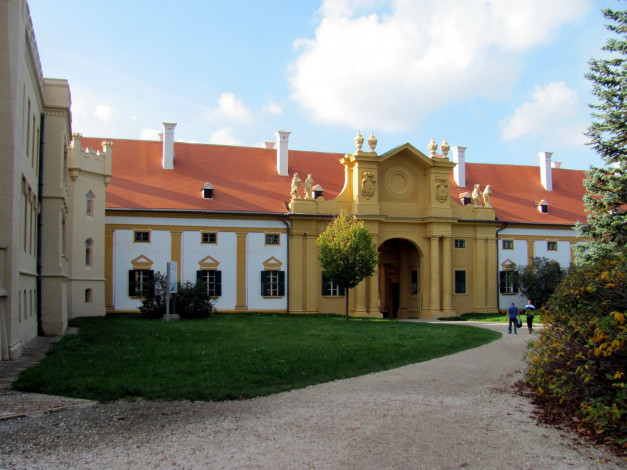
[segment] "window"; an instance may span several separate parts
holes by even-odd
[[[344,296],[345,292],[344,288],[334,283],[322,272],[322,296]]]
[[[217,242],[217,233],[213,232],[202,232],[201,235],[201,243],[204,244],[216,244]]]
[[[512,240],[502,240],[502,248],[505,250],[512,250],[514,247],[514,241]]]
[[[280,238],[279,234],[266,234],[265,237],[266,241],[265,242],[266,245],[279,245],[280,243]]]
[[[285,295],[285,271],[276,271],[270,270],[261,272],[261,295],[265,297],[281,297]]]
[[[455,273],[455,293],[458,294],[465,294],[466,292],[466,271],[456,270]]]
[[[94,194],[90,191],[89,191],[86,196],[86,215],[89,216],[93,216],[94,208],[94,203],[93,198],[94,200]]]
[[[217,297],[221,296],[221,271],[217,270],[197,270],[197,282],[203,282],[206,286],[208,296],[213,297]]]
[[[93,296],[92,289],[89,288],[85,290],[85,303],[92,303],[92,298]]]
[[[557,251],[558,249],[558,245],[557,241],[547,241],[547,250],[550,251]]]
[[[135,231],[134,234],[134,242],[139,243],[150,243],[150,232],[148,231]]]
[[[151,287],[152,282],[154,278],[154,271],[150,270],[129,270],[129,297],[138,297],[143,298],[147,296]]]
[[[411,273],[411,294],[417,294],[418,292],[418,271],[416,270],[412,270]]]
[[[87,239],[85,243],[85,265],[88,266],[92,266],[93,256],[93,242],[91,239]]]
[[[516,272],[512,270],[508,270],[504,271],[500,271],[499,276],[499,281],[500,293],[505,294],[514,294],[518,292],[518,288],[515,280]]]
[[[465,248],[465,239],[455,239],[454,243],[454,247],[457,248]]]

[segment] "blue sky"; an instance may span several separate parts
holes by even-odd
[[[217,1],[109,0],[104,3],[81,0],[29,0],[44,76],[69,79],[72,95],[73,131],[91,137],[156,139],[162,122],[176,122],[175,140],[192,142],[255,146],[274,140],[278,129],[291,131],[290,149],[353,153],[353,138],[359,129],[366,139],[373,131],[378,140],[379,154],[408,142],[427,154],[429,139],[467,147],[467,162],[537,165],[539,151],[551,151],[564,168],[586,169],[603,163],[585,144],[583,133],[590,121],[591,83],[584,78],[590,57],[599,57],[608,36],[600,8],[624,8],[617,0],[328,0],[241,0]]]

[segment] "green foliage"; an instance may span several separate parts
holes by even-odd
[[[323,270],[328,278],[336,284],[346,289],[346,317],[348,321],[348,289],[354,287],[365,278],[374,274],[378,261],[378,251],[373,242],[372,237],[363,221],[358,221],[355,216],[351,216],[342,211],[317,238],[317,242],[319,249],[319,260]]]
[[[545,305],[565,275],[565,271],[558,262],[544,257],[534,257],[529,265],[516,267],[516,282],[522,295],[531,300],[537,308]]]
[[[598,102],[589,106],[594,110],[592,116],[594,120],[586,134],[590,139],[590,144],[605,162],[606,167],[602,168],[591,167],[584,182],[587,192],[584,198],[584,205],[588,212],[587,225],[578,224],[577,228],[583,236],[591,238],[598,243],[585,245],[579,248],[578,260],[583,262],[606,256],[617,248],[625,246],[627,241],[627,213],[623,207],[627,202],[627,79],[627,62],[625,58],[627,51],[627,11],[614,11],[606,8],[603,12],[605,18],[613,22],[605,27],[618,35],[609,39],[603,50],[611,53],[611,57],[606,59],[593,59],[589,61],[590,71],[586,76],[593,84],[593,94],[598,98]]]
[[[22,373],[13,387],[20,390],[100,400],[111,400],[133,397],[172,400],[227,400],[267,395],[339,379],[362,375],[424,361],[483,345],[502,337],[499,333],[481,328],[378,320],[355,319],[348,324],[339,316],[227,314],[213,315],[206,319],[175,322],[146,321],[136,316],[114,316],[74,319],[71,324],[80,328],[78,335],[65,335],[42,362]]]
[[[623,252],[614,257],[598,260],[593,264],[573,268],[560,285],[543,313],[544,328],[536,341],[531,343],[527,356],[529,362],[526,379],[548,410],[568,415],[578,422],[579,430],[593,436],[608,438],[619,444],[627,439],[627,379],[625,375],[627,367],[627,255]]]
[[[213,303],[207,294],[206,287],[202,282],[183,281],[178,283],[178,292],[175,296],[176,308],[176,313],[180,318],[185,319],[205,318],[210,314],[213,309]],[[148,295],[143,299],[140,308],[140,312],[144,318],[155,319],[162,319],[166,314],[167,284],[167,279],[166,275],[159,272],[156,272],[150,286]]]

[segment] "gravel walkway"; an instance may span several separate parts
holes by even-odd
[[[505,333],[503,338],[488,345],[446,357],[375,374],[333,382],[252,400],[213,403],[122,401],[24,418],[0,421],[0,468],[23,469],[458,469],[625,469],[627,462],[600,449],[575,442],[569,432],[537,425],[532,415],[532,406],[513,391],[512,384],[522,377],[522,357],[529,334],[507,335],[504,325],[482,325]]]

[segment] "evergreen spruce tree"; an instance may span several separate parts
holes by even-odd
[[[604,168],[591,167],[586,173],[585,186],[588,192],[584,197],[584,205],[588,213],[587,225],[579,223],[577,227],[584,237],[592,238],[595,243],[587,244],[580,254],[580,261],[596,260],[617,250],[624,250],[627,242],[627,212],[625,208],[627,199],[627,11],[616,11],[609,9],[603,9],[604,18],[612,21],[605,27],[617,35],[608,40],[602,49],[610,53],[609,58],[589,60],[590,72],[585,75],[593,84],[593,93],[598,99],[597,103],[591,104],[593,121],[586,133],[590,140],[590,144],[606,163]]]

